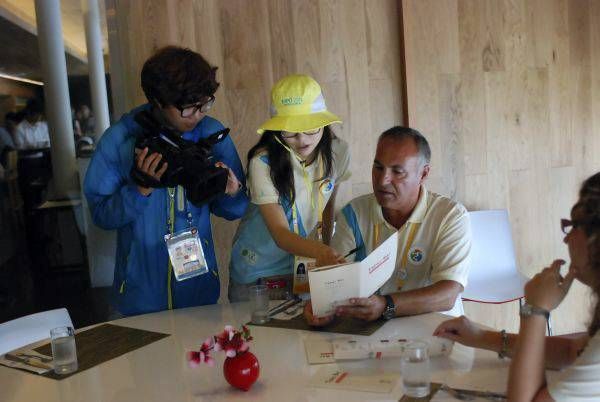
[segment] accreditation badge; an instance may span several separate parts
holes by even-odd
[[[165,235],[165,239],[171,264],[177,281],[182,281],[200,275],[207,273],[208,269],[202,245],[198,233],[197,229],[192,227],[175,233]]]
[[[308,271],[316,266],[316,259],[312,258],[299,256],[295,256],[294,261],[294,270],[293,293],[296,294],[309,293],[310,289],[309,286],[308,275]]]

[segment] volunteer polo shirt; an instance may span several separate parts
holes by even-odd
[[[399,244],[395,270],[391,277],[380,289],[382,294],[387,294],[426,287],[439,281],[448,280],[456,281],[466,287],[470,263],[469,258],[471,243],[470,221],[466,209],[460,204],[448,198],[429,191],[422,185],[416,207],[407,221],[399,230]],[[396,229],[384,219],[381,208],[373,193],[355,199],[345,206],[337,216],[335,233],[331,244],[342,256],[354,248],[359,248],[353,257],[357,261],[362,260],[375,248],[389,237]],[[447,314],[458,315],[463,313],[462,300],[458,296],[454,308]]]
[[[271,236],[257,205],[277,203],[282,206],[291,231],[295,231],[294,218],[295,214],[299,235],[306,238],[315,230],[320,216],[320,212],[326,205],[336,185],[348,179],[350,172],[348,168],[350,155],[347,143],[337,137],[332,142],[333,163],[331,176],[323,180],[319,180],[324,174],[320,158],[308,166],[301,164],[298,159],[290,155],[294,178],[294,186],[296,193],[295,204],[290,206],[286,196],[279,194],[271,179],[269,158],[265,151],[260,152],[249,161],[248,186],[251,198],[251,202],[239,226],[234,239],[230,263],[230,274],[233,281],[243,284],[255,282],[259,278],[293,273],[294,256],[278,247]]]

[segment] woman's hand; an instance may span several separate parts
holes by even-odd
[[[471,321],[464,316],[445,321],[438,326],[432,334],[436,336],[454,341],[470,347],[481,348],[484,346],[484,338],[486,331],[478,324]]]
[[[316,267],[345,263],[347,261],[339,254],[338,254],[336,250],[324,244],[320,248],[317,253],[316,260]]]
[[[237,178],[235,174],[224,162],[218,162],[214,165],[217,167],[223,168],[228,170],[228,178],[225,191],[225,194],[232,196],[236,195],[241,188],[242,187],[240,182]]]
[[[566,295],[574,279],[574,274],[571,270],[564,278],[560,275],[560,267],[566,262],[562,260],[555,260],[550,267],[545,268],[544,270],[533,277],[525,286],[525,296],[526,302],[537,307],[550,311],[556,308],[562,301]]]

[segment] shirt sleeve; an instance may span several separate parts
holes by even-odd
[[[248,186],[250,193],[252,203],[260,205],[262,204],[279,203],[279,194],[272,181],[270,175],[270,169],[268,157],[265,154],[261,155],[259,154],[251,159],[249,166],[248,182]]]
[[[444,280],[451,280],[459,283],[466,287],[470,265],[471,233],[469,215],[463,206],[454,206],[442,224],[435,250],[433,254],[431,280],[434,283]]]
[[[20,124],[15,128],[14,139],[15,145],[17,149],[21,150],[26,148],[26,136],[24,131]]]
[[[136,185],[121,174],[119,167],[119,159],[118,146],[110,142],[109,134],[110,128],[99,143],[88,168],[84,181],[84,192],[87,199],[93,221],[98,226],[106,230],[118,229],[130,223],[136,219],[150,202],[153,193],[146,197],[139,193]]]
[[[556,380],[548,384],[548,392],[555,401],[578,402],[590,402],[600,400],[600,339],[599,335],[595,335],[590,341],[582,354],[573,364],[560,374]]]
[[[246,210],[248,205],[248,199],[245,191],[240,191],[236,194],[232,196],[224,194],[213,200],[210,204],[210,209],[211,213],[228,220],[234,220],[242,217]],[[222,141],[215,146],[214,151],[216,160],[225,163],[234,173],[242,185],[245,186],[246,180],[240,159],[234,144],[230,136],[226,136]],[[222,129],[222,126],[219,122],[218,129]]]
[[[347,143],[341,139],[337,138],[339,139],[334,140],[334,144],[337,144],[333,150],[334,154],[336,169],[336,183],[340,183],[346,181],[351,177],[351,173],[349,169],[350,157],[350,153],[349,148]]]

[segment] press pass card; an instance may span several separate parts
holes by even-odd
[[[196,228],[190,228],[165,237],[165,241],[167,245],[169,256],[174,272],[177,281],[188,279],[208,272],[208,269],[200,239]]]

